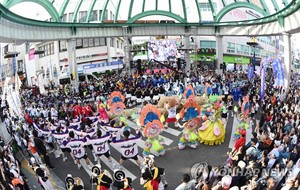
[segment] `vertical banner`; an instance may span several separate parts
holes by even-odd
[[[12,57],[11,60],[12,67],[12,71],[13,77],[15,75],[16,71],[16,57]]]
[[[266,72],[266,68],[267,64],[266,62],[266,58],[264,58],[261,62],[261,66],[260,64],[261,68],[261,89],[260,96],[261,100],[264,99],[265,92],[265,88]]]
[[[78,91],[78,74],[76,58],[76,39],[71,39],[67,41],[68,60],[69,73],[70,75],[71,73],[73,78],[71,82],[76,91]]]
[[[278,59],[273,60],[272,65],[273,70],[275,79],[274,84],[275,87],[283,86],[284,84],[284,73],[281,61],[277,58]]]
[[[254,76],[254,67],[251,65],[249,65],[248,68],[248,78],[249,80],[253,78]]]

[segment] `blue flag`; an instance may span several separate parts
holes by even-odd
[[[275,59],[274,61],[273,59],[272,66],[273,70],[275,79],[274,84],[274,86],[283,86],[284,84],[284,73],[281,61],[279,60],[281,59]]]
[[[249,80],[253,78],[254,76],[254,67],[251,65],[249,65],[248,68],[248,78]]]
[[[265,85],[266,75],[266,71],[267,61],[266,63],[267,59],[265,57],[261,62],[261,89],[260,98],[263,99],[264,99],[265,91]]]

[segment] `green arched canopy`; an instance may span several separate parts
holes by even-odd
[[[251,3],[245,2],[238,2],[236,3],[232,3],[226,6],[222,9],[221,10],[215,17],[215,22],[220,22],[223,17],[232,10],[239,8],[248,8],[256,11],[262,15],[265,16],[269,16],[269,14],[265,11],[259,7]]]
[[[104,24],[104,20],[108,19],[112,20],[113,19],[116,24],[118,19],[124,20],[126,19],[128,23],[133,23],[137,20],[146,16],[159,15],[168,17],[176,20],[181,23],[200,23],[203,19],[204,16],[202,11],[210,11],[213,17],[209,19],[215,23],[219,23],[226,14],[232,10],[240,8],[247,8],[255,11],[263,17],[268,17],[280,16],[282,10],[300,0],[268,0],[269,2],[267,5],[266,0],[203,0],[196,0],[127,0],[126,3],[130,6],[126,9],[122,8],[122,3],[126,2],[123,0],[89,0],[89,6],[85,6],[85,10],[83,9],[82,4],[84,0],[2,0],[2,4],[5,8],[9,9],[17,4],[25,2],[32,2],[40,5],[49,13],[52,18],[52,21],[57,22],[61,22],[68,6],[68,13],[74,13],[72,18],[69,18],[68,22],[77,22],[78,20],[77,16],[80,11],[87,11],[87,15],[84,21],[81,17],[81,22],[89,23],[91,19],[94,10],[97,11],[101,11],[97,21]],[[114,18],[110,17],[106,18],[107,11],[114,13]],[[149,2],[156,4],[149,10],[147,6],[146,6]],[[175,9],[176,6],[181,6],[182,8],[180,11]],[[134,10],[134,7],[141,7],[141,11]],[[75,4],[73,10],[69,10],[69,7],[72,7],[71,3]],[[159,1],[165,1],[165,7],[160,5],[164,5]],[[193,8],[193,12],[187,12],[187,9],[192,10]],[[58,1],[60,3],[53,3]],[[281,4],[285,7],[279,6]]]
[[[27,2],[31,2],[36,3],[42,6],[50,15],[55,22],[60,22],[61,20],[59,15],[57,11],[50,1],[46,0],[9,0],[4,2],[4,6],[9,9],[10,8],[20,3]]]
[[[128,23],[133,23],[138,20],[145,17],[150,16],[157,15],[169,17],[174,19],[181,23],[187,23],[187,21],[183,18],[173,13],[166,11],[156,10],[154,11],[146,11],[136,15],[130,18],[127,22]]]

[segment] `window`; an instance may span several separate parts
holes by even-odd
[[[49,55],[53,55],[54,53],[54,42],[38,47],[38,50],[43,51],[45,52],[43,54],[39,54],[39,58],[44,57]]]
[[[59,50],[60,52],[65,51],[67,50],[66,43],[66,41],[59,41]]]
[[[243,50],[242,49],[242,45],[240,44],[236,44],[236,53],[241,54],[242,54]]]
[[[98,19],[98,11],[97,10],[93,10],[90,16],[90,20],[88,21],[97,21]]]
[[[251,47],[251,51],[250,54],[253,55],[254,55],[254,47]]]
[[[211,12],[212,11],[209,3],[199,3],[199,7],[201,11],[206,12]],[[217,3],[214,2],[213,5],[214,10],[218,9],[217,8]]]
[[[83,39],[77,39],[76,42],[76,48],[82,48],[83,45],[82,40]]]
[[[258,56],[260,56],[261,52],[261,49],[257,48],[255,48],[255,54]]]
[[[114,38],[110,38],[110,47],[114,47]]]
[[[39,46],[38,50],[43,51],[44,51],[44,46],[40,47]],[[45,55],[45,53],[41,54],[39,54],[39,58],[46,56]]]
[[[106,44],[106,38],[100,38],[100,46],[106,46],[107,42]]]
[[[115,40],[117,41],[117,48],[119,48],[119,40]]]
[[[50,43],[50,53],[51,55],[54,54],[54,43]]]
[[[228,42],[227,45],[227,52],[230,53],[235,53],[235,43],[232,43]]]
[[[83,48],[87,48],[89,45],[89,40],[87,39],[83,39]]]
[[[108,11],[106,10],[104,14],[103,20],[108,20]],[[100,10],[100,18],[101,20],[102,12],[104,11]]]
[[[99,13],[100,16],[100,20],[102,16],[102,10],[100,10],[100,15]]]
[[[45,55],[46,57],[48,54],[48,45],[46,45],[45,47],[44,45]]]
[[[94,47],[94,40],[95,39],[91,38],[89,40],[89,47]]]
[[[94,41],[94,45],[96,46],[100,46],[100,38],[95,38]]]
[[[242,54],[249,55],[249,47],[245,45],[242,45]]]
[[[105,11],[104,20],[108,20],[108,10]]]
[[[68,21],[70,22],[74,21],[72,20],[73,18],[74,13],[69,13],[69,17]]]
[[[203,48],[216,48],[216,41],[210,41],[202,40],[204,41],[200,41],[200,47]]]
[[[62,22],[67,22],[68,21],[67,16],[67,14],[64,14],[62,18]]]
[[[79,22],[85,22],[86,20],[87,15],[87,11],[80,11],[79,14]]]

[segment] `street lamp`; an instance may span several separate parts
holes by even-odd
[[[255,72],[256,57],[256,47],[262,48],[261,47],[257,41],[257,39],[253,37],[252,39],[251,37],[251,41],[246,43],[248,46],[249,44],[249,46],[254,48],[254,52],[252,61],[253,71]]]

